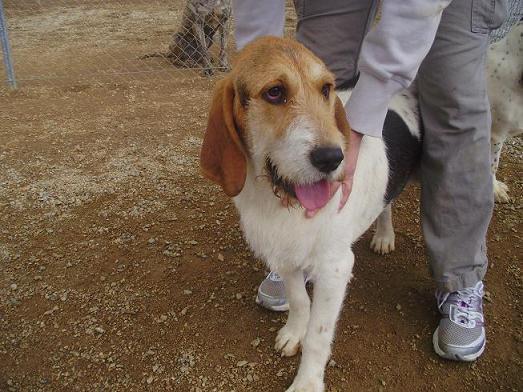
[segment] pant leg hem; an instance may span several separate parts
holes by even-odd
[[[455,277],[446,281],[438,281],[438,288],[446,292],[453,292],[467,288],[475,286],[479,281],[483,280],[487,270],[487,263],[485,262],[485,267],[478,267],[471,271]]]

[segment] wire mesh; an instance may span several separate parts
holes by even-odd
[[[92,0],[6,0],[4,4],[17,79],[21,83],[53,82],[77,80],[101,81],[122,79],[165,78],[202,75],[208,76],[228,69],[232,20],[231,0],[106,0],[102,1]],[[2,69],[2,79],[6,72]]]
[[[227,70],[233,45],[231,0],[3,0],[16,78],[21,84],[50,83],[124,81],[135,79],[152,79],[193,78],[197,76],[207,76]],[[495,42],[504,37],[512,26],[523,17],[523,2],[519,0],[509,0],[509,17],[501,27],[491,33],[490,42]],[[287,30],[294,30],[295,17],[292,2],[287,1]],[[6,64],[2,64],[0,80],[6,81]]]

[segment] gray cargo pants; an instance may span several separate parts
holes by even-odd
[[[488,32],[502,24],[506,11],[506,2],[498,0],[454,0],[444,12],[433,44],[418,73],[417,79],[420,109],[425,129],[421,167],[421,204],[422,226],[432,273],[441,288],[451,291],[472,286],[484,277],[487,268],[486,235],[493,208],[493,194],[490,167],[490,109],[487,95],[485,64],[488,42]]]
[[[433,46],[420,68],[417,81],[424,127],[423,154],[421,168],[421,204],[422,226],[432,274],[439,287],[449,292],[472,286],[484,276],[487,268],[486,235],[493,208],[492,180],[490,170],[490,110],[486,93],[485,59],[488,42],[488,32],[501,24],[506,7],[505,0],[454,0],[444,12]],[[298,16],[297,39],[319,56],[336,75],[337,85],[349,83],[357,71],[357,62],[362,41],[374,17],[376,1],[364,0],[294,0]]]

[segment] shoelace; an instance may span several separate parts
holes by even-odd
[[[480,280],[474,287],[467,288],[451,293],[446,293],[439,290],[436,292],[436,296],[439,310],[451,320],[461,326],[469,328],[474,328],[477,324],[481,325],[484,321],[481,305],[484,292],[483,290],[484,286]],[[449,301],[449,311],[447,316],[443,310],[443,305]]]
[[[274,282],[278,282],[283,281],[283,280],[280,275],[276,272],[271,271],[267,276],[266,279],[267,279]],[[306,284],[307,283],[311,280],[311,278],[308,274],[304,274],[304,278]]]
[[[277,282],[282,281],[282,279],[279,275],[278,273],[274,272],[271,271],[267,276],[266,279],[270,280],[271,281]]]

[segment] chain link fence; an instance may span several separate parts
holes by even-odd
[[[41,82],[61,83],[75,81],[93,81],[98,82],[149,78],[160,79],[206,76],[229,69],[229,53],[233,47],[231,0],[68,0],[3,0],[3,6],[10,43],[12,63],[17,83],[21,85]],[[9,67],[4,53],[4,64],[1,70],[3,81]]]
[[[3,29],[9,36],[10,46],[2,33],[3,61],[1,72],[2,88],[6,86],[5,80],[13,87],[15,79],[20,85],[42,83],[100,82],[139,79],[151,79],[194,78],[200,76],[209,76],[229,69],[229,58],[234,46],[232,30],[233,26],[231,0],[0,0],[4,10]],[[501,39],[512,25],[518,22],[523,15],[523,2],[519,0],[509,0],[509,17],[503,26],[491,34],[491,42]],[[287,33],[294,29],[295,16],[291,1],[287,1]]]

